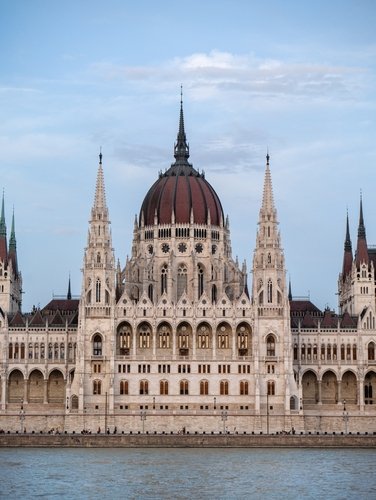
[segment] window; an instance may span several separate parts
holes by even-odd
[[[159,348],[166,349],[170,348],[170,331],[168,326],[167,325],[163,325],[159,328],[158,335],[158,342]]]
[[[94,380],[93,383],[93,394],[96,395],[100,395],[101,393],[101,381],[99,380]]]
[[[209,391],[209,384],[207,380],[203,380],[201,381],[200,382],[200,395],[208,395]]]
[[[170,365],[166,364],[161,364],[163,365],[158,365],[158,373],[170,373],[170,367],[171,369]]]
[[[225,325],[221,325],[218,330],[217,343],[218,350],[219,349],[228,349],[229,347],[229,337],[228,332]]]
[[[203,267],[199,265],[198,268],[198,298],[200,298],[204,291],[204,272]]]
[[[142,324],[139,328],[139,347],[142,348],[150,348],[150,327],[146,324]]]
[[[101,335],[97,334],[94,336],[93,345],[93,355],[96,356],[101,356],[102,354],[102,339]]]
[[[267,289],[267,301],[268,303],[272,303],[272,283],[271,279],[268,280]]]
[[[128,381],[126,380],[121,380],[120,383],[120,395],[128,395]]]
[[[101,301],[101,283],[99,279],[99,277],[96,281],[96,301],[97,303]]]
[[[218,373],[230,373],[231,369],[231,365],[218,365]]]
[[[228,395],[229,393],[229,385],[227,380],[223,380],[225,381],[220,381],[220,395]]]
[[[190,365],[183,364],[179,364],[178,367],[178,373],[190,373]]]
[[[128,350],[130,349],[131,345],[131,328],[128,324],[123,324],[119,326],[118,331],[118,340],[119,354],[128,354]]]
[[[210,373],[210,365],[208,364],[199,364],[198,367],[198,373]]]
[[[375,344],[374,342],[370,342],[368,345],[368,360],[375,360]]]
[[[139,391],[140,395],[148,395],[149,391],[148,390],[148,381],[146,380],[141,380],[140,383],[140,389]]]
[[[188,395],[189,393],[189,387],[188,382],[187,380],[184,380],[180,381],[180,395]]]
[[[197,347],[200,349],[206,349],[210,348],[209,331],[209,329],[207,325],[201,325],[198,330],[197,340],[198,344]]]
[[[268,396],[272,396],[275,395],[275,382],[273,381],[268,381],[267,384],[267,392]]]
[[[168,395],[168,381],[166,380],[161,380],[160,383],[160,395]]]
[[[177,286],[177,301],[182,296],[184,292],[187,292],[187,267],[183,264],[178,267]]]
[[[267,352],[267,356],[275,356],[275,341],[274,336],[270,334],[267,338],[266,341]]]
[[[168,268],[167,264],[166,264],[162,266],[161,273],[161,294],[167,293],[167,282],[168,272]]]
[[[184,324],[178,327],[178,348],[181,349],[188,349],[189,347],[189,333],[190,329],[191,328]]]
[[[248,381],[240,381],[240,395],[248,395],[249,393],[249,386]]]
[[[153,285],[151,284],[149,284],[148,289],[148,297],[151,302],[153,302]]]

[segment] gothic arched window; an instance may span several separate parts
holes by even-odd
[[[268,280],[267,289],[267,301],[268,303],[272,303],[272,283],[271,279]]]
[[[275,340],[274,336],[270,334],[267,338],[266,341],[267,352],[267,356],[275,356]]]
[[[200,381],[200,395],[208,395],[208,382],[207,380],[204,380]]]
[[[204,291],[204,271],[202,267],[202,266],[199,265],[198,268],[198,298],[200,298]]]
[[[101,335],[97,334],[94,336],[93,343],[93,355],[96,356],[101,356],[102,354],[102,339]]]
[[[183,264],[182,264],[178,267],[177,286],[177,300],[180,300],[179,299],[184,292],[187,292],[187,267]]]
[[[161,294],[167,293],[167,282],[168,272],[168,268],[167,264],[166,264],[162,266],[161,273]]]
[[[101,283],[99,277],[96,281],[96,302],[100,302],[101,300]]]

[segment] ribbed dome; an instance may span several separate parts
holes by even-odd
[[[159,178],[149,190],[142,204],[139,221],[140,226],[143,220],[145,225],[154,225],[154,219],[156,214],[158,224],[170,224],[174,213],[175,223],[189,223],[193,212],[193,222],[197,224],[207,224],[209,212],[211,225],[221,226],[224,220],[222,207],[219,199],[213,188],[206,180],[203,174],[194,169],[188,161],[189,155],[189,147],[187,143],[184,128],[183,110],[181,101],[179,130],[174,152],[175,162],[164,174],[160,174]]]

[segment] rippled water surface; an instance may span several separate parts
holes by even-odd
[[[376,499],[376,450],[264,449],[18,449],[0,449],[0,498],[64,498],[103,499],[107,498],[146,499],[222,499],[246,498],[347,499]]]

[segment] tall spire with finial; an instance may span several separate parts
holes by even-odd
[[[356,263],[358,267],[362,263],[368,264],[369,261],[368,256],[368,251],[366,238],[366,234],[363,215],[362,196],[361,192],[360,199],[360,210],[358,230],[357,248],[356,253]]]
[[[69,273],[68,289],[67,296],[67,300],[71,300],[72,299],[71,288],[71,280],[70,275]]]
[[[268,152],[266,158],[266,167],[265,171],[264,184],[262,205],[260,211],[260,223],[267,220],[271,222],[276,222],[276,212],[274,204],[272,185],[271,175],[270,168],[270,157]]]
[[[8,259],[12,262],[13,270],[16,277],[18,274],[17,247],[16,249],[15,223],[14,209],[13,207],[12,221],[10,237],[9,244],[9,248]]]
[[[174,156],[176,160],[175,164],[187,164],[189,156],[189,146],[186,140],[186,136],[184,126],[183,103],[183,96],[182,85],[181,88],[180,112],[179,125],[179,129],[177,137],[177,141],[174,147]]]
[[[352,245],[350,237],[349,224],[349,218],[348,213],[347,211],[346,220],[346,233],[344,247],[343,269],[342,270],[342,279],[345,280],[346,276],[351,272],[353,259],[352,249]]]
[[[105,193],[104,180],[102,162],[102,151],[100,147],[99,163],[97,175],[96,188],[94,202],[93,210],[100,212],[106,212],[107,214],[107,209]]]
[[[8,259],[7,248],[7,234],[5,218],[4,199],[4,192],[3,190],[2,203],[1,209],[0,224],[0,260],[4,263],[6,264]]]

